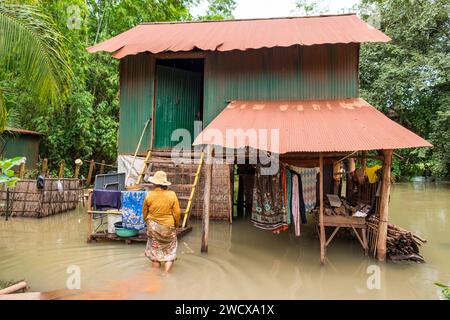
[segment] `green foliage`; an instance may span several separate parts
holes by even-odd
[[[201,20],[212,20],[233,19],[233,12],[236,7],[236,3],[235,0],[208,0],[208,7],[206,15],[198,17]]]
[[[119,88],[118,69],[119,61],[105,53],[89,54],[85,49],[93,44],[114,36],[140,23],[148,21],[186,20],[192,18],[189,12],[189,7],[195,1],[187,0],[144,0],[140,1],[126,0],[40,0],[39,5],[53,20],[68,42],[68,52],[73,72],[72,88],[63,104],[63,108],[57,108],[43,104],[28,86],[26,77],[18,70],[6,71],[0,68],[0,86],[11,88],[5,95],[9,110],[14,110],[14,117],[9,118],[18,126],[44,133],[44,138],[41,144],[41,155],[48,158],[50,171],[57,170],[60,160],[65,159],[70,171],[75,158],[86,160],[94,159],[98,161],[105,160],[106,163],[114,163],[117,156],[117,133],[119,117]]]
[[[450,287],[446,285],[439,283],[435,282],[437,283],[433,283],[437,286],[441,288],[442,288],[442,293],[445,299],[450,300]]]
[[[0,185],[6,185],[6,187],[14,187],[19,178],[14,176],[14,170],[12,170],[13,167],[21,164],[25,161],[25,157],[16,157],[16,158],[0,160]]]
[[[323,3],[325,1],[321,0],[312,1],[310,0],[297,0],[296,3],[296,7],[299,11],[299,15],[304,16],[317,15],[324,14],[329,10],[327,6]]]
[[[433,144],[435,148],[425,148],[402,150],[397,151],[404,157],[404,161],[400,162],[397,174],[404,176],[429,175],[445,177],[450,175],[450,81],[449,77],[450,71],[450,3],[445,0],[425,1],[403,0],[363,0],[361,8],[368,5],[378,9],[371,13],[361,10],[364,19],[372,21],[378,16],[380,29],[392,38],[391,43],[371,44],[362,44],[360,58],[360,78],[361,96],[385,113],[394,120],[425,138]]]
[[[42,12],[40,7],[22,2],[0,0],[0,55],[2,67],[11,70],[20,70],[21,75],[26,81],[28,87],[32,89],[41,104],[57,105],[63,100],[67,93],[72,75],[69,65],[65,40],[50,17]],[[7,113],[5,100],[0,89],[0,132],[4,128]]]

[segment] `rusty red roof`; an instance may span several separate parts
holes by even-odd
[[[281,154],[289,152],[333,152],[408,148],[417,147],[432,146],[429,142],[390,119],[363,99],[356,99],[292,101],[232,101],[205,129],[194,141],[194,145],[205,144],[212,144],[235,149],[249,147]],[[255,135],[259,138],[259,134],[268,137],[267,144],[264,139],[254,139]],[[279,138],[270,135],[278,130]],[[266,135],[264,130],[268,130]]]
[[[279,18],[236,20],[155,23],[141,24],[108,40],[88,48],[89,52],[103,51],[112,52],[114,57],[118,58],[143,52],[160,53],[198,50],[223,51],[281,47],[287,47],[295,45],[308,45],[346,43],[377,42],[385,42],[390,41],[389,37],[360,19],[354,14],[339,15]]]
[[[23,129],[18,128],[14,128],[6,127],[4,131],[14,132],[17,133],[21,134],[38,135],[43,135],[42,133],[34,131]]]

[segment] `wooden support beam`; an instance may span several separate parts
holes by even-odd
[[[19,178],[22,179],[24,178],[25,170],[25,161],[21,163],[19,169]]]
[[[367,151],[363,151],[361,160],[361,164],[364,176],[366,171],[367,165],[367,160],[366,162],[367,156]]]
[[[46,158],[44,158],[42,162],[41,175],[45,176],[47,175],[48,165],[48,159]]]
[[[63,160],[65,159],[61,160],[60,165],[58,177],[61,178],[65,177],[64,176],[65,160]]]
[[[93,220],[92,213],[92,196],[93,192],[91,191],[90,190],[88,194],[87,207],[88,216],[87,231],[87,242],[89,242],[91,241],[92,229],[92,218]]]
[[[383,150],[384,157],[383,168],[383,173],[382,180],[379,213],[379,225],[378,229],[377,252],[377,259],[380,261],[385,261],[386,257],[387,228],[388,226],[388,206],[390,193],[391,177],[392,158],[393,152],[392,148],[387,150]]]
[[[91,183],[92,178],[94,169],[95,167],[95,162],[96,161],[92,160],[90,162],[88,174],[86,182],[86,184],[88,187]]]
[[[201,252],[208,252],[208,245],[209,223],[210,197],[211,193],[212,179],[212,146],[207,144],[206,149],[205,177],[204,201],[203,208],[202,231]]]
[[[75,167],[74,178],[78,179],[80,171],[80,166],[81,168],[82,163],[81,159],[77,159],[75,162]]]
[[[324,216],[323,218],[324,212],[324,205],[323,201],[324,193],[323,179],[324,181],[323,172],[324,169],[323,164],[323,155],[321,152],[319,155],[320,177],[320,184],[319,182],[320,188],[319,194],[320,200],[319,198],[320,207],[319,216],[320,238],[320,261],[321,265],[324,265],[325,261],[325,246],[326,242],[325,235]]]
[[[100,167],[99,174],[103,174],[104,172],[105,164],[105,160],[102,160],[101,163]]]

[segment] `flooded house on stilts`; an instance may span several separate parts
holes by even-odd
[[[388,231],[388,210],[392,161],[395,149],[431,146],[428,142],[391,120],[359,96],[359,58],[360,44],[366,42],[389,42],[390,38],[352,14],[341,15],[240,20],[152,23],[141,24],[115,37],[89,48],[88,52],[107,51],[120,61],[120,85],[119,168],[134,173],[134,184],[142,184],[148,174],[160,169],[167,171],[185,209],[185,224],[190,214],[203,218],[202,251],[207,251],[209,219],[219,218],[232,220],[233,193],[238,185],[238,200],[251,211],[252,222],[257,227],[280,233],[292,224],[296,234],[307,211],[314,218],[320,242],[320,260],[324,264],[326,247],[342,227],[351,230],[366,252],[370,252],[380,260],[386,260]],[[183,157],[196,160],[187,164],[180,163],[179,158],[173,156],[173,148],[180,145],[190,151]],[[277,170],[265,175],[271,162],[276,163]],[[382,164],[376,167],[370,165],[374,160]],[[180,138],[189,132],[190,140]]]

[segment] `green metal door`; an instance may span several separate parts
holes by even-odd
[[[192,138],[192,142],[183,140],[183,146],[187,147],[193,142],[194,136],[194,121],[198,120],[201,113],[202,93],[202,74],[190,71],[164,66],[156,66],[156,98],[154,144],[154,149],[168,149],[180,143],[180,141],[172,141],[172,133],[177,129],[186,129]]]

